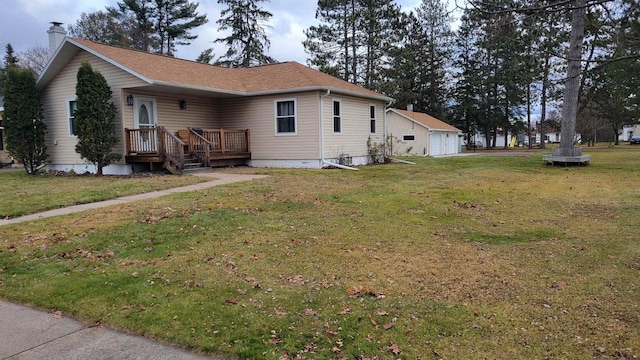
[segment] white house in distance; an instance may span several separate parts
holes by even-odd
[[[391,152],[395,155],[426,156],[441,156],[455,154],[461,152],[461,143],[462,131],[425,113],[413,112],[410,105],[409,110],[387,109],[387,133],[391,140]]]
[[[81,63],[87,62],[104,76],[113,93],[112,100],[116,107],[115,131],[121,141],[113,150],[123,155],[122,160],[104,169],[106,174],[120,174],[149,169],[165,169],[175,174],[194,166],[209,166],[243,163],[251,166],[266,167],[319,168],[334,165],[359,165],[371,162],[367,142],[384,143],[385,109],[393,100],[387,96],[368,90],[295,62],[288,62],[248,68],[227,68],[96,43],[83,39],[68,38],[57,22],[49,31],[53,55],[37,82],[42,94],[45,119],[48,129],[46,140],[49,153],[48,169],[93,173],[95,169],[75,152],[76,142],[73,114],[76,104],[76,75]]]

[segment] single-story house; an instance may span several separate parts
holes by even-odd
[[[105,77],[113,93],[112,100],[117,109],[115,125],[120,141],[114,151],[123,155],[123,160],[104,169],[106,174],[125,174],[140,170],[164,168],[177,174],[193,163],[211,165],[241,161],[251,166],[270,167],[322,168],[331,164],[360,165],[371,162],[366,142],[384,143],[386,109],[393,99],[315,70],[294,61],[248,68],[226,68],[128,49],[95,43],[88,40],[64,37],[36,83],[42,94],[45,121],[47,125],[48,169],[93,173],[96,169],[76,154],[73,112],[76,105],[75,89],[77,72],[82,62],[88,62]]]
[[[462,132],[453,126],[424,113],[410,111],[391,108],[387,110],[387,131],[390,141],[391,152],[395,155],[432,156],[441,156],[455,154],[461,152],[461,141]]]

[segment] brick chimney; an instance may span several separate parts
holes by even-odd
[[[63,27],[61,27],[62,23],[58,22],[51,22],[52,25],[47,32],[49,36],[49,50],[52,55],[58,47],[64,40],[67,34]]]

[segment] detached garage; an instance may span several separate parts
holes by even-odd
[[[440,156],[460,153],[462,131],[450,125],[427,114],[410,111],[395,109],[387,109],[387,133],[390,137],[392,142],[392,151],[394,155],[429,156]]]

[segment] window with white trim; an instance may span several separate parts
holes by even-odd
[[[370,105],[370,132],[371,134],[375,134],[376,132],[376,120],[375,115],[376,111],[375,105]]]
[[[415,135],[411,134],[412,135],[403,135],[403,141],[415,141]]]
[[[341,133],[341,101],[339,100],[334,100],[333,103],[333,132],[336,133]]]
[[[296,103],[296,102],[294,99],[289,100],[275,100],[275,112],[276,134],[279,135],[295,135],[297,132]]]
[[[69,136],[73,137],[77,135],[77,127],[75,121],[75,112],[77,109],[77,102],[75,99],[71,99],[67,101],[67,106],[68,124]]]

